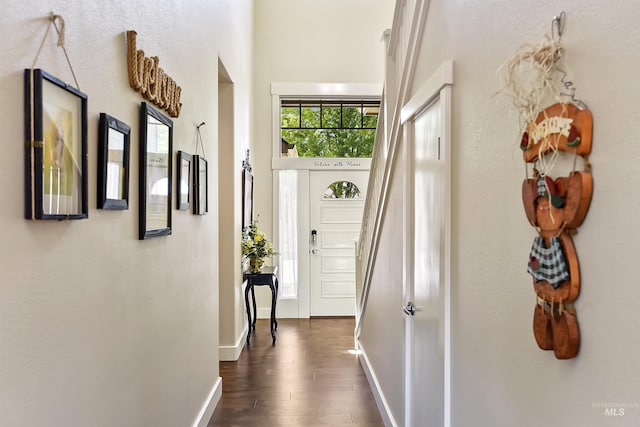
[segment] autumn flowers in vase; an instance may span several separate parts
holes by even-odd
[[[263,233],[258,228],[258,221],[256,220],[243,229],[242,246],[243,262],[248,261],[248,270],[252,273],[257,273],[261,272],[266,258],[277,254],[274,249],[270,241],[268,241]]]

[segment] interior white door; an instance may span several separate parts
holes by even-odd
[[[441,109],[439,100],[409,123],[409,159],[413,161],[409,178],[411,182],[412,203],[410,229],[412,237],[410,241],[410,279],[407,285],[407,298],[415,308],[405,307],[407,331],[407,370],[406,374],[408,399],[407,412],[407,425],[440,427],[444,425],[445,403],[445,359],[444,355],[445,295],[444,278],[445,222],[445,183],[443,149],[440,145],[441,125]]]
[[[309,235],[310,243],[310,316],[334,316],[355,315],[355,240],[359,237],[369,172],[365,171],[311,171],[310,176],[309,190],[310,226]]]

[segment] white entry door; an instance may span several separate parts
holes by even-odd
[[[359,236],[369,171],[311,171],[309,197],[310,219],[309,241],[310,253],[310,316],[332,316],[355,315],[355,241]]]
[[[407,331],[406,338],[407,371],[405,375],[407,383],[407,425],[441,427],[445,424],[445,267],[445,200],[444,149],[441,145],[441,101],[436,102],[408,123],[409,143],[407,149],[414,164],[409,169],[409,180],[411,201],[409,210],[411,229],[409,240],[409,279],[405,289],[407,300],[414,305],[405,307]]]

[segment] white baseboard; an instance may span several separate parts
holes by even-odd
[[[280,298],[277,303],[277,311],[276,316],[278,319],[293,318],[301,318],[300,314],[299,305],[299,298]]]
[[[262,308],[258,307],[257,310],[258,315],[257,318],[260,319],[270,319],[271,315],[271,309],[270,307]]]
[[[192,427],[206,427],[210,420],[216,407],[220,400],[222,395],[222,378],[218,377],[214,385],[195,420]]]
[[[357,345],[361,353],[358,357],[362,366],[369,383],[381,416],[386,427],[399,427],[395,420],[388,404],[385,398],[379,383],[370,363],[362,344],[358,340]]]
[[[246,337],[248,332],[248,327],[246,323],[243,332],[237,341],[234,346],[219,346],[219,361],[236,361],[238,360],[243,349],[246,341]]]

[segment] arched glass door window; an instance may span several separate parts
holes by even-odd
[[[361,199],[361,194],[360,190],[357,185],[352,182],[348,181],[335,181],[327,187],[323,194],[323,199]]]

